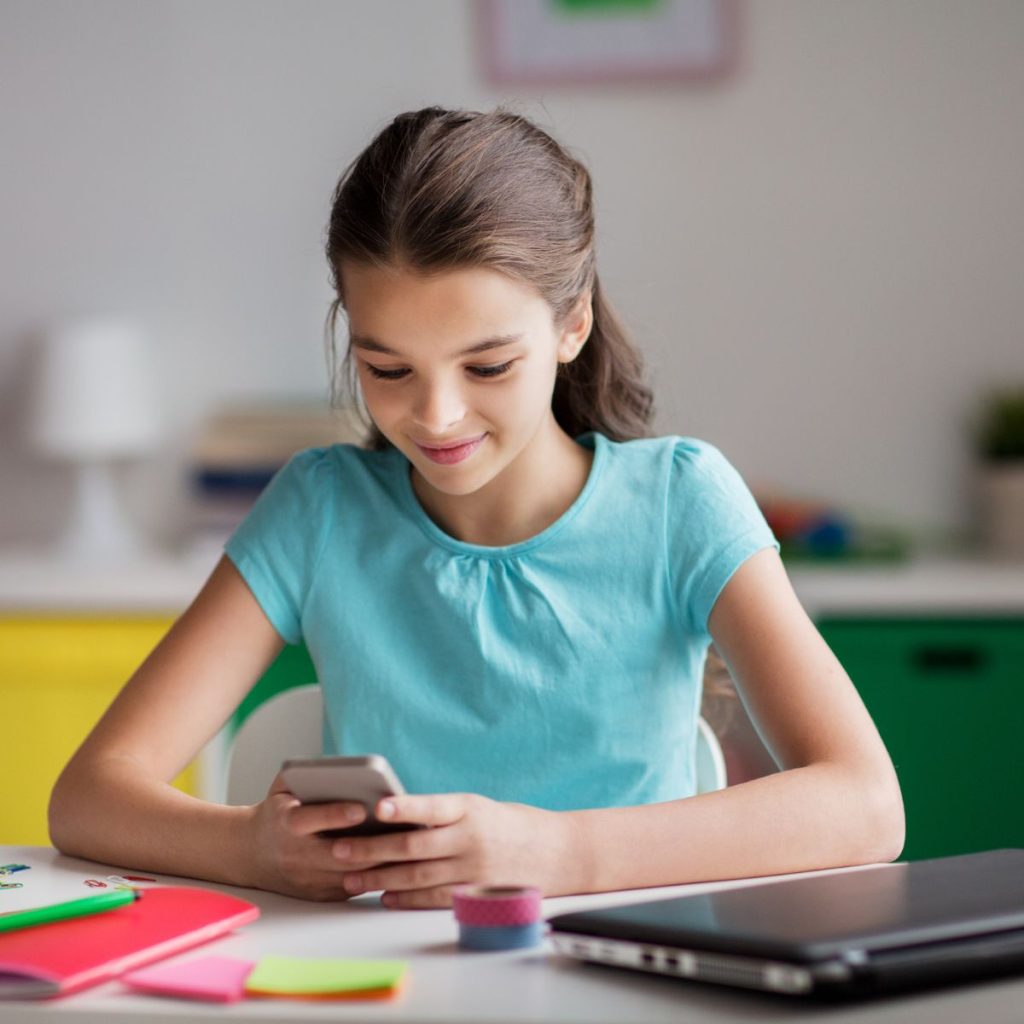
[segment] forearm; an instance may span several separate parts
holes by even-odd
[[[689,799],[644,806],[569,812],[571,842],[575,847],[570,861],[579,866],[572,887],[577,891],[603,891],[765,875],[890,860],[898,856],[903,840],[903,808],[895,779],[866,781],[833,765],[817,764],[776,774]]]
[[[49,811],[50,833],[54,845],[68,855],[139,869],[241,885],[256,885],[251,860],[252,808],[221,806],[192,797],[161,781],[147,777],[141,766],[127,757],[110,757],[92,764],[71,764],[60,778],[51,798]]]

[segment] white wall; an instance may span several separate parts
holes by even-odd
[[[587,161],[596,179],[601,276],[636,332],[656,376],[660,431],[697,434],[720,445],[751,481],[830,499],[927,529],[954,530],[968,526],[966,417],[981,388],[1024,373],[1024,4],[1011,0],[749,0],[742,8],[742,66],[721,84],[494,91],[480,76],[473,5],[462,0],[379,2],[231,0],[0,0],[0,544],[40,542],[59,531],[69,483],[63,470],[39,463],[21,442],[26,369],[38,327],[60,314],[112,308],[142,317],[158,341],[174,436],[160,456],[131,480],[137,512],[165,536],[173,533],[181,491],[181,450],[197,417],[220,398],[278,393],[324,394],[322,322],[330,296],[320,245],[331,190],[342,168],[395,112],[432,103],[482,108],[504,99],[539,120]]]

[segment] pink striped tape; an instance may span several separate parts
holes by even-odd
[[[453,903],[455,919],[461,924],[477,927],[503,927],[528,925],[539,921],[541,916],[541,894],[539,889],[531,887],[495,887],[463,885],[453,889]]]

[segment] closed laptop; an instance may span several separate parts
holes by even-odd
[[[702,981],[802,996],[853,997],[1024,971],[1024,850],[1011,849],[764,882],[721,891],[558,915],[549,921],[556,950],[573,958]]]

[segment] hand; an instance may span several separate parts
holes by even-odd
[[[462,883],[536,886],[545,895],[579,891],[572,872],[576,861],[571,846],[573,838],[569,816],[525,805],[497,802],[475,794],[451,794],[389,797],[378,804],[374,814],[383,821],[426,824],[431,828],[367,837],[333,839],[333,860],[344,869],[344,890],[350,895],[384,889],[383,905],[401,909],[450,907],[453,886]]]
[[[272,784],[266,798],[253,807],[253,884],[259,888],[308,899],[324,901],[346,899],[352,894],[343,887],[343,867],[331,853],[336,840],[318,835],[320,831],[357,825],[365,819],[366,811],[360,803],[342,802],[304,805],[287,790],[279,775]]]

